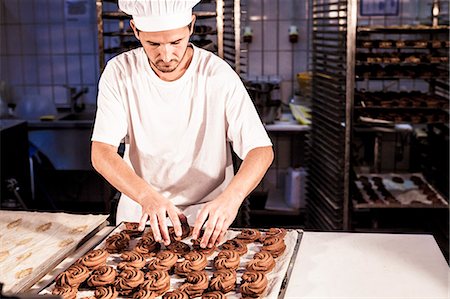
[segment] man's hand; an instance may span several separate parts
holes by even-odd
[[[163,242],[166,246],[170,244],[170,238],[166,221],[167,215],[172,223],[177,237],[181,237],[182,234],[181,221],[187,222],[186,218],[178,208],[173,205],[171,201],[159,194],[155,194],[152,198],[147,198],[143,201],[142,208],[142,215],[139,226],[139,230],[143,230],[148,219],[150,222],[151,228],[156,242]]]
[[[196,240],[199,236],[201,229],[205,223],[204,233],[203,234],[200,245],[203,248],[209,247],[210,248],[221,242],[230,226],[234,220],[238,212],[241,201],[237,201],[226,197],[223,194],[212,201],[205,204],[198,215],[194,227],[192,238]]]

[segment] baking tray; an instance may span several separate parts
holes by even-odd
[[[269,281],[268,286],[261,298],[283,299],[296,258],[300,244],[303,235],[303,231],[299,229],[286,229],[287,233],[285,239],[286,249],[282,256],[276,258],[276,266],[271,272],[266,275]],[[240,285],[241,276],[245,271],[245,266],[262,245],[259,243],[252,243],[247,245],[248,249],[247,253],[241,257],[241,262],[237,272],[237,276],[236,291]],[[121,223],[98,243],[90,249],[104,248],[106,239],[112,235],[126,229],[125,223]],[[171,278],[171,285],[170,290],[176,289],[186,280],[172,273]],[[215,252],[208,258],[208,264],[205,270],[210,278],[213,272],[212,261],[219,251],[219,245]],[[227,233],[224,242],[229,239],[233,238],[242,231],[242,228],[230,228]],[[106,265],[116,266],[118,259],[120,262],[120,254],[110,254]],[[84,298],[93,295],[93,291],[81,288],[78,293],[77,298]],[[52,282],[40,291],[39,294],[51,294],[55,284],[53,280]],[[226,294],[227,298],[241,298],[241,294],[235,291]],[[130,240],[129,249],[133,248],[140,238]],[[191,245],[190,236],[181,241]],[[258,229],[261,233],[265,233],[269,229]],[[150,227],[146,227],[145,232],[150,231]],[[129,298],[127,297],[119,296],[118,298]],[[161,296],[156,298],[163,298]]]
[[[362,197],[362,201],[353,200],[353,204],[355,208],[448,208],[448,202],[443,195],[427,182],[421,173],[386,173],[382,174],[378,173],[372,173],[368,174],[358,174],[355,183]],[[420,178],[426,188],[434,192],[437,198],[434,202],[427,199],[427,195],[410,179],[414,177]],[[393,199],[387,200],[375,183],[376,179],[381,179],[386,190],[392,194]],[[368,193],[364,188],[363,181],[364,181],[363,177],[367,178],[367,180],[376,196],[376,200],[370,197]],[[394,178],[399,178],[404,181],[402,183],[396,182]]]

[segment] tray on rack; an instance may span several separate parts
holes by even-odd
[[[357,189],[353,202],[354,208],[448,208],[448,200],[428,183],[421,173],[404,173],[400,174],[396,173],[382,174],[358,174],[355,182]]]
[[[284,239],[286,245],[286,249],[284,253],[276,259],[276,264],[274,269],[266,275],[268,282],[268,286],[261,298],[284,298],[284,294],[287,286],[303,234],[302,230],[290,229],[286,229],[287,233]],[[226,294],[227,298],[241,298],[241,294],[238,292],[242,274],[245,272],[245,265],[252,259],[254,254],[259,251],[262,244],[258,242],[247,244],[248,252],[241,257],[239,267],[237,270],[237,277],[236,288],[232,291]],[[125,223],[121,223],[115,229],[96,245],[92,249],[96,249],[105,248],[106,241],[110,236],[121,232],[126,229]],[[170,287],[169,291],[179,288],[185,281],[185,279],[175,274],[170,274]],[[207,257],[208,263],[205,269],[208,275],[208,279],[210,279],[214,270],[212,262],[214,258],[220,250],[220,244],[216,249],[213,254]],[[115,268],[121,260],[121,253],[111,253],[108,258],[106,264]],[[93,289],[83,288],[83,283],[80,287],[76,298],[86,298],[92,296],[94,293]],[[234,228],[228,230],[227,234],[223,241],[231,239],[238,235],[243,230]],[[52,282],[43,289],[39,294],[51,294],[56,283]],[[135,246],[141,237],[130,240],[128,250],[132,250]],[[182,240],[186,244],[191,245],[190,239],[192,238],[188,237]],[[150,227],[146,227],[143,235],[150,231]],[[267,229],[259,229],[263,236]],[[118,298],[126,298],[120,294]],[[153,257],[148,257],[147,262]],[[160,247],[164,250],[164,244]],[[156,298],[163,298],[161,296]]]

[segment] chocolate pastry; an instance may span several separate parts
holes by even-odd
[[[133,294],[133,299],[153,299],[157,297],[157,295],[152,291],[144,289],[141,289],[139,290]]]
[[[242,242],[241,240],[237,239],[232,239],[228,240],[221,245],[221,249],[224,250],[231,250],[235,251],[241,256],[242,256],[247,253],[248,249],[247,250],[247,245]]]
[[[144,274],[141,270],[135,269],[125,269],[117,276],[114,285],[118,291],[121,295],[127,296],[131,294],[135,288],[139,287],[144,281]]]
[[[260,239],[261,235],[260,231],[256,229],[243,229],[235,238],[247,244],[250,243],[252,243]]]
[[[265,239],[263,243],[263,248],[262,246],[261,251],[266,251],[270,253],[274,258],[276,258],[283,254],[286,248],[285,244],[284,239],[274,236],[276,237],[269,237]]]
[[[270,253],[265,251],[256,252],[252,260],[250,260],[246,267],[247,270],[250,271],[262,272],[266,274],[272,270],[275,266],[275,261],[273,257]]]
[[[155,241],[153,237],[148,235],[147,235],[143,237],[142,237],[137,243],[134,250],[139,253],[145,257],[150,257],[160,250],[161,246],[161,244]]]
[[[167,247],[167,249],[177,254],[179,255],[177,256],[181,256],[189,253],[191,249],[189,245],[183,242],[179,241],[173,241],[175,242],[171,242]]]
[[[108,252],[102,249],[94,249],[96,250],[92,250],[86,254],[86,255],[81,258],[81,263],[90,269],[97,269],[97,268],[106,264],[106,261],[109,255]]]
[[[180,290],[174,290],[165,293],[162,298],[165,299],[189,299],[189,295],[186,293]]]
[[[177,237],[173,226],[169,227],[168,228],[169,235],[171,242],[178,241],[180,241],[190,236],[192,231],[190,226],[189,226],[187,222],[182,222],[181,225],[182,230],[182,234],[181,237]]]
[[[246,271],[242,276],[242,283],[240,287],[240,291],[243,298],[259,298],[263,293],[267,287],[268,281],[264,273],[258,272],[250,272]]]
[[[100,299],[113,299],[117,298],[119,294],[115,287],[111,285],[107,286],[98,287],[95,291],[94,294],[95,298]]]
[[[208,247],[204,248],[200,247],[200,245],[202,237],[197,238],[199,239],[191,239],[192,246],[193,250],[200,252],[205,255],[208,256],[209,256],[216,250],[216,246],[214,245],[210,248]]]
[[[57,286],[52,290],[52,294],[55,295],[61,296],[64,299],[75,299],[77,296],[78,291],[76,287],[74,287],[67,285],[63,285],[61,286]]]
[[[164,251],[161,251],[153,258],[148,262],[147,267],[150,271],[158,270],[162,270],[170,272],[172,270],[178,259],[178,255],[175,253],[171,251],[167,250],[162,250]]]
[[[157,270],[153,271],[151,271],[145,274],[145,280],[143,284],[141,285],[141,289],[143,289],[154,292],[156,296],[160,296],[170,289],[170,277],[167,271]]]
[[[208,287],[208,277],[206,272],[204,271],[193,271],[188,274],[186,278],[186,282],[182,285],[180,286],[179,290],[185,292],[192,298],[201,296],[203,293]]]
[[[404,181],[401,177],[395,176],[393,178],[392,176],[392,181],[396,183],[403,184],[404,182]]]
[[[118,266],[119,269],[122,269],[130,267],[140,269],[145,266],[146,262],[145,258],[138,252],[136,251],[128,251],[121,254],[121,259],[122,257],[123,262],[119,263]]]
[[[131,239],[137,238],[142,236],[143,232],[138,230],[139,224],[140,223],[130,222],[125,222],[125,225],[126,229],[122,230],[121,233],[127,234],[130,238]]]
[[[224,269],[234,269],[234,270],[238,268],[240,263],[240,256],[236,251],[232,250],[223,250],[218,253],[218,254],[214,259],[214,265],[215,269],[219,270]]]
[[[130,236],[124,233],[117,233],[112,235],[106,239],[106,247],[105,245],[106,250],[110,253],[119,253],[127,249],[129,245],[130,237]]]
[[[69,267],[69,268],[58,275],[55,280],[56,282],[56,286],[66,286],[77,287],[82,283],[89,277],[90,273],[89,269],[85,266],[81,264],[74,264]]]
[[[88,286],[95,287],[103,286],[113,284],[117,275],[117,271],[113,267],[105,265],[100,267],[96,270],[92,274],[87,281]]]
[[[181,276],[185,277],[189,273],[195,271],[199,271],[204,270],[207,264],[207,260],[206,256],[201,253],[196,251],[192,251],[184,255],[184,259],[180,261],[178,261],[175,265],[175,273]]]
[[[226,297],[227,296],[223,293],[219,291],[210,291],[212,292],[203,293],[202,298],[203,299],[225,299]]]
[[[235,289],[236,283],[236,271],[231,269],[221,269],[223,270],[218,270],[214,272],[209,285],[210,289],[214,291],[219,291],[223,293],[226,293],[231,291]]]
[[[265,233],[265,237],[275,236],[280,238],[284,238],[287,233],[286,229],[282,228],[271,228]],[[261,241],[263,241],[262,239]]]

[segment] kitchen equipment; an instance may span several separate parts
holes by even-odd
[[[281,101],[279,97],[280,81],[275,79],[276,80],[263,80],[247,81],[246,86],[262,120],[266,124],[272,124],[278,117],[280,113]]]

